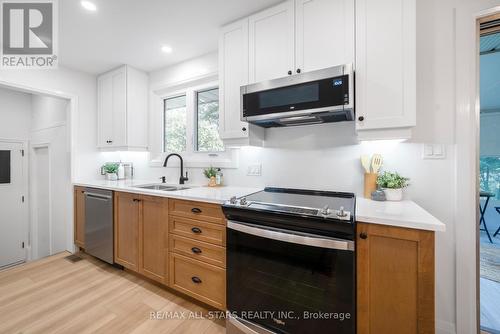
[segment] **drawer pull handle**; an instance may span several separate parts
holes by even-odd
[[[198,208],[195,207],[191,209],[191,212],[198,214],[202,212],[202,210]]]
[[[197,254],[201,254],[202,252],[202,250],[197,247],[192,247],[191,249],[193,253]]]
[[[203,233],[202,232],[202,230],[200,228],[194,227],[190,230],[194,233],[199,234]]]
[[[198,284],[202,283],[202,280],[199,278],[195,276],[194,276],[191,278],[194,283]]]
[[[363,232],[360,233],[360,238],[363,239],[367,239],[367,233]]]

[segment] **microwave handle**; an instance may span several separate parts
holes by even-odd
[[[325,238],[308,236],[297,234],[285,233],[280,231],[262,228],[235,221],[228,220],[227,224],[227,228],[244,233],[268,239],[309,246],[331,249],[351,251],[354,251],[354,242],[335,238]]]

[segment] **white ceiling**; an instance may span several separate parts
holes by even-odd
[[[80,0],[59,1],[60,10],[59,33],[59,57],[60,65],[95,74],[104,72],[122,64],[128,64],[146,71],[151,71],[217,50],[218,29],[225,24],[280,2],[283,0],[92,0],[97,6],[97,12],[89,12],[80,5]],[[164,54],[160,49],[166,43],[173,48],[172,54]]]

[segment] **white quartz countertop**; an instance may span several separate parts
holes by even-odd
[[[356,220],[360,222],[402,227],[434,231],[445,231],[445,224],[440,221],[413,201],[406,200],[397,202],[385,201],[375,201],[361,197],[356,197]]]
[[[360,222],[434,231],[445,231],[445,225],[440,221],[414,202],[408,200],[397,202],[384,201],[384,202],[375,201],[361,197],[356,197],[356,220]],[[244,187],[234,186],[212,187],[197,185],[185,184],[189,189],[173,191],[165,191],[135,188],[139,185],[156,184],[159,182],[144,180],[122,180],[118,181],[98,180],[92,180],[90,181],[84,181],[74,182],[74,185],[149,195],[207,202],[221,204],[228,200],[233,196],[240,197],[254,193],[263,189],[261,188]]]
[[[239,197],[253,193],[262,190],[262,188],[240,187],[231,186],[211,187],[200,185],[194,185],[188,184],[184,185],[190,189],[171,191],[164,191],[147,189],[135,188],[140,185],[157,184],[159,182],[144,180],[121,180],[117,181],[99,180],[93,180],[89,181],[80,181],[72,183],[77,186],[91,187],[132,193],[182,199],[200,201],[221,204],[228,200],[233,196]],[[180,186],[177,184],[164,184],[167,185]]]

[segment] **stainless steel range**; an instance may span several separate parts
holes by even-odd
[[[227,308],[230,314],[227,325],[227,333],[323,333],[326,329],[332,333],[355,333],[355,196],[351,193],[275,188],[268,188],[240,199],[233,198],[222,206],[228,220],[227,231]]]

